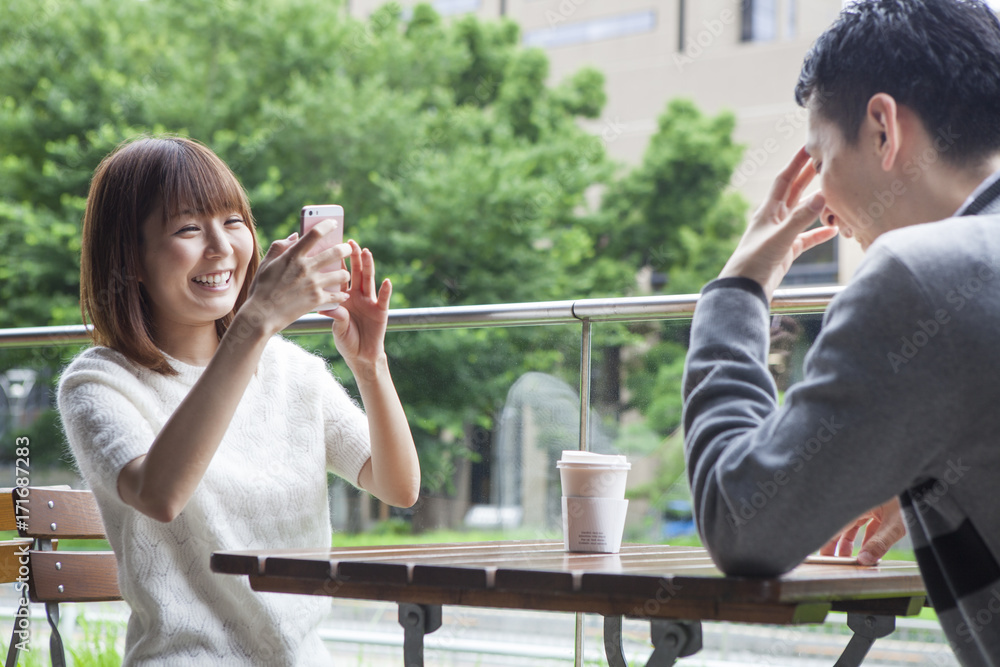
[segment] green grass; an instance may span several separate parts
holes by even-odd
[[[124,624],[108,621],[89,621],[82,613],[76,620],[79,632],[70,637],[63,637],[69,664],[75,667],[119,667],[123,661],[118,649],[119,638],[124,629]],[[45,631],[37,634],[33,631],[29,644],[29,650],[21,652],[17,660],[18,667],[42,667],[50,664],[48,646],[47,626],[43,623],[34,624],[32,628],[44,627]],[[7,643],[0,643],[0,655],[7,656]]]

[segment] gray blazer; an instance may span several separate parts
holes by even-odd
[[[860,514],[899,495],[931,601],[963,665],[1000,665],[1000,418],[1000,200],[994,200],[980,215],[911,226],[884,234],[873,243],[856,275],[826,310],[822,331],[806,359],[804,380],[789,390],[781,407],[768,367],[769,309],[760,286],[747,279],[720,279],[705,286],[694,315],[684,383],[684,417],[687,463],[698,527],[705,544],[722,570],[739,575],[776,575],[794,567]]]

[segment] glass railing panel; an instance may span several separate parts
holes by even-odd
[[[353,532],[366,532],[361,541],[383,533],[388,538],[433,541],[552,538],[559,532],[559,494],[548,478],[561,449],[579,447],[580,325],[563,325],[441,329],[430,331],[389,331],[385,343],[395,384],[408,415],[421,460],[423,490],[416,506],[402,511],[358,495],[340,480],[333,480],[331,506],[337,544],[354,544]],[[358,396],[349,370],[337,358],[328,335],[295,336],[294,341],[333,360],[332,368],[353,395]]]
[[[555,463],[562,450],[579,447],[581,322],[565,322],[563,308],[553,308],[545,325],[480,327],[479,316],[510,320],[528,317],[520,308],[490,308],[481,313],[467,312],[449,324],[440,312],[397,319],[385,340],[394,378],[412,423],[421,454],[426,489],[413,510],[391,509],[337,481],[331,487],[335,545],[502,539],[560,538],[560,483]],[[626,454],[631,462],[627,542],[698,544],[690,516],[690,497],[684,472],[680,389],[691,316],[680,307],[666,319],[642,317],[628,322],[594,321],[591,326],[590,412],[588,426],[591,450]],[[31,442],[31,483],[64,483],[48,475],[53,459],[61,475],[73,475],[50,402],[58,373],[80,345],[39,346],[0,350],[0,373],[5,379],[0,440],[4,452],[24,436]],[[502,657],[511,664],[543,664],[543,653],[552,643],[571,648],[573,637],[572,616],[519,611],[496,612],[460,607],[449,610],[449,621],[432,650],[438,658],[465,651],[481,660],[495,633],[516,630],[520,646],[529,641],[529,625],[538,635],[538,653],[529,657]],[[766,628],[726,624],[706,624],[707,652],[736,665],[764,661],[795,665],[821,651],[840,650],[850,635],[836,615],[822,628]],[[814,314],[773,315],[770,366],[781,394],[802,378],[802,362],[821,325],[820,308],[794,306]],[[327,641],[357,651],[357,637],[335,632],[349,621],[367,628],[382,618],[386,637],[398,632],[393,604],[339,601],[324,630]],[[295,342],[331,359],[331,367],[356,396],[350,372],[337,358],[328,334],[293,335]],[[934,620],[899,621],[902,638],[931,643],[949,658]],[[627,622],[628,653],[641,659],[648,648],[648,624]],[[587,660],[601,656],[599,617],[586,617]],[[14,482],[16,471],[6,454],[5,484]],[[905,542],[888,557],[913,559]],[[624,305],[626,320],[635,304]]]

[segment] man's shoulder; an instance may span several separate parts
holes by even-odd
[[[940,306],[952,292],[972,281],[984,285],[1000,274],[1000,215],[953,218],[901,228],[881,235],[869,248],[861,265],[839,298],[844,301],[861,301],[875,305],[874,309],[888,318],[905,299],[904,295],[909,294],[928,305]],[[1000,294],[991,289],[982,293],[1000,302]]]
[[[991,215],[956,217],[933,222],[911,225],[882,234],[872,245],[869,251],[875,254],[890,253],[901,261],[908,263],[938,263],[943,259],[952,259],[958,256],[965,257],[991,254],[992,248],[1000,248],[1000,213]]]

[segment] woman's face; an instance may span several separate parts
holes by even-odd
[[[214,326],[214,322],[232,311],[243,284],[254,249],[253,233],[241,214],[229,212],[212,216],[198,211],[184,211],[163,222],[163,214],[157,210],[143,222],[142,272],[141,280],[151,301],[153,320],[159,335],[175,327]]]

